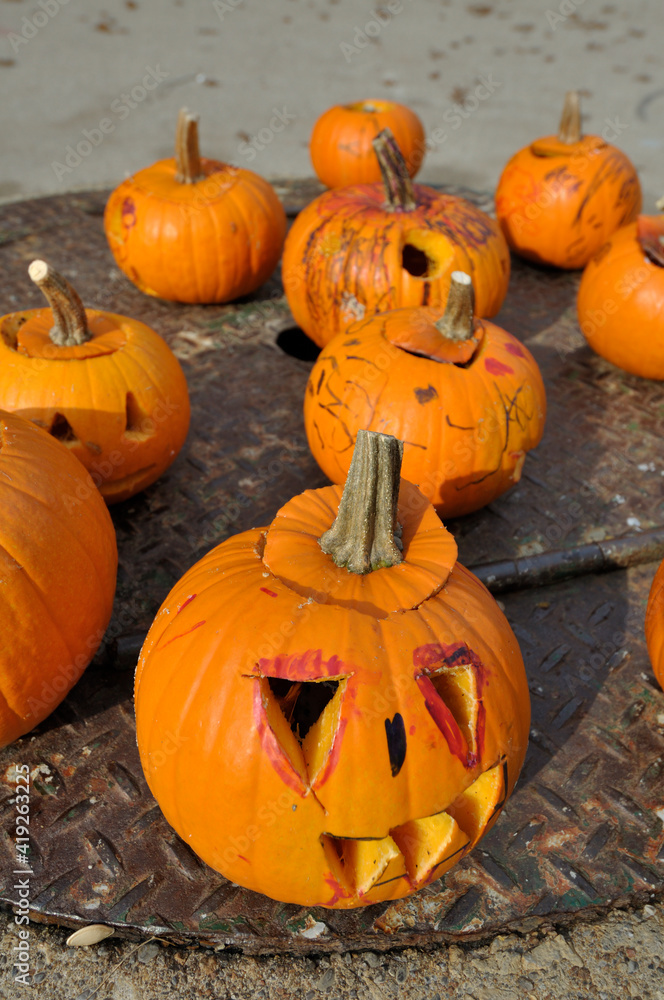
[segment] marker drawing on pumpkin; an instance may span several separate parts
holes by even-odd
[[[272,659],[262,658],[258,661],[259,674],[265,676],[297,681],[311,681],[319,679],[346,677],[351,673],[348,668],[335,654],[325,661],[321,649],[292,654],[280,654]]]
[[[279,597],[277,593],[265,587],[259,587],[260,591],[261,591],[269,596],[274,598]]]
[[[260,679],[256,678],[254,682],[253,713],[257,732],[263,748],[267,757],[284,784],[304,798],[309,790],[279,742],[270,724],[265,706],[263,702]]]
[[[180,614],[184,609],[188,605],[197,597],[197,594],[193,594],[186,598],[183,602],[178,608],[176,614]]]
[[[491,374],[496,376],[505,375],[510,375],[514,374],[514,370],[510,367],[497,359],[492,357],[484,358],[484,364],[487,371]]]
[[[156,650],[160,651],[164,649],[172,643],[188,635],[197,629],[206,624],[205,620],[199,622],[192,626],[184,632],[177,635],[168,640],[163,646],[158,646]]]
[[[446,741],[450,750],[464,765],[468,767],[469,749],[462,733],[450,710],[439,695],[428,675],[422,674],[416,677],[416,682],[424,696],[426,707]]]
[[[504,344],[505,349],[510,353],[515,356],[520,357],[525,357],[525,354],[521,347],[517,344],[509,341]]]
[[[127,197],[123,200],[122,207],[122,223],[127,229],[131,229],[136,223],[136,209],[135,204],[132,198]]]

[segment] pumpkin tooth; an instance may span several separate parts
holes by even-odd
[[[332,861],[333,872],[340,882],[362,895],[367,893],[379,883],[385,876],[396,877],[405,874],[403,870],[403,857],[393,838],[389,836],[379,839],[351,839],[339,838],[324,834],[322,839],[328,860]],[[390,872],[394,868],[398,868],[398,872]]]
[[[502,807],[507,791],[504,764],[498,764],[478,777],[465,791],[461,793],[447,811],[469,838],[472,848],[485,832],[487,827]]]
[[[470,842],[469,837],[452,816],[445,811],[431,816],[410,821],[391,831],[391,835],[404,857],[409,877],[416,884],[420,884],[434,876],[438,877],[448,868],[457,861],[460,853],[466,850]]]

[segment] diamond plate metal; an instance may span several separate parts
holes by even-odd
[[[129,934],[155,933],[171,940],[237,947],[247,952],[370,949],[475,938],[511,928],[526,929],[664,895],[664,697],[651,675],[643,640],[643,616],[654,565],[503,596],[502,601],[524,652],[533,702],[532,740],[521,781],[493,831],[457,869],[410,899],[351,912],[313,910],[279,904],[230,884],[199,861],[167,825],[144,783],[136,749],[131,696],[136,645],[170,587],[207,549],[234,532],[268,521],[291,495],[325,482],[307,450],[300,408],[310,363],[287,355],[276,344],[277,335],[292,325],[277,276],[254,298],[226,307],[186,307],[141,296],[114,268],[102,233],[103,194],[63,196],[5,206],[0,211],[0,257],[4,278],[0,303],[3,313],[42,302],[27,277],[27,264],[42,255],[74,281],[86,304],[138,317],[164,335],[183,362],[193,399],[192,427],[187,447],[165,477],[142,495],[112,509],[121,556],[116,609],[104,647],[70,696],[36,731],[0,753],[0,900],[12,902],[13,845],[8,832],[13,816],[11,765],[28,762],[33,772],[31,829],[33,917],[69,925],[106,922]],[[664,524],[664,386],[623,374],[590,353],[576,328],[573,303],[579,275],[546,271],[515,262],[510,294],[498,321],[526,342],[542,366],[550,405],[546,433],[539,450],[529,455],[518,487],[482,511],[451,524],[467,564],[521,556]],[[293,213],[319,190],[312,182],[279,185],[280,194]],[[311,939],[312,918],[325,924],[325,933]],[[486,208],[488,196],[473,196]]]

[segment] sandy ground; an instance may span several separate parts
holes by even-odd
[[[521,936],[500,935],[484,945],[439,948],[425,952],[411,948],[389,953],[361,952],[325,957],[294,958],[289,956],[244,957],[235,953],[169,948],[152,941],[141,946],[111,938],[95,947],[64,948],[67,932],[56,929],[32,928],[33,987],[21,987],[12,982],[9,956],[16,939],[4,922],[0,929],[0,998],[10,1000],[29,996],[44,1000],[92,1000],[92,989],[96,1000],[255,1000],[276,1000],[282,998],[345,1000],[380,1000],[395,996],[418,1000],[621,1000],[664,1000],[664,908],[649,905],[634,913],[617,911],[599,923],[579,923],[561,933],[554,931]]]
[[[615,138],[641,171],[647,210],[662,193],[664,18],[658,0],[419,0],[384,0],[383,6],[351,0],[84,0],[0,0],[0,132],[2,136],[0,197],[15,198],[116,184],[127,174],[171,153],[176,113],[183,104],[200,114],[203,153],[250,167],[268,177],[310,175],[307,140],[316,117],[332,103],[388,96],[409,104],[422,116],[428,135],[438,134],[420,176],[425,180],[493,189],[509,155],[533,138],[556,130],[563,91],[574,86],[584,92],[584,128]]]
[[[113,185],[131,172],[171,152],[176,113],[184,105],[200,114],[203,153],[249,167],[268,177],[309,176],[308,137],[315,118],[331,103],[386,96],[408,103],[421,115],[428,133],[438,132],[420,177],[425,181],[459,183],[478,189],[492,189],[509,154],[535,136],[555,131],[564,90],[574,86],[583,92],[586,131],[602,133],[624,149],[640,170],[648,212],[662,193],[664,17],[658,0],[604,3],[599,0],[391,0],[380,7],[343,0],[0,0],[0,200]],[[599,923],[579,923],[562,933],[500,936],[482,945],[385,954],[359,953],[318,959],[246,958],[236,954],[135,945],[114,938],[89,950],[65,948],[66,932],[32,925],[32,986],[17,986],[12,975],[13,925],[7,915],[0,921],[0,998],[82,999],[123,1000],[162,998],[299,997],[305,1000],[402,995],[429,1000],[489,1000],[577,998],[664,1000],[664,908],[649,906],[637,913],[617,912]]]

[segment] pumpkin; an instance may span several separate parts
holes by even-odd
[[[412,183],[402,156],[388,129],[373,141],[385,183],[330,190],[317,198],[298,215],[286,239],[282,268],[284,288],[295,322],[321,347],[357,319],[403,306],[445,305],[452,271],[460,269],[471,273],[475,285],[478,314],[489,317],[498,311],[507,291],[510,269],[509,251],[496,222],[466,200]]]
[[[270,277],[281,255],[286,229],[286,214],[271,184],[251,171],[200,156],[197,119],[183,108],[178,119],[174,159],[164,159],[124,180],[110,195],[104,217],[105,233],[117,265],[142,292],[165,299],[189,303],[224,303],[254,291]]]
[[[660,565],[652,583],[647,606],[645,625],[647,647],[654,672],[660,684],[664,689],[664,560]]]
[[[124,500],[153,483],[173,461],[186,439],[190,410],[186,380],[177,359],[162,338],[143,323],[124,316],[93,309],[86,310],[74,288],[45,262],[38,260],[30,264],[29,275],[42,291],[51,307],[17,312],[0,318],[0,406],[33,421],[63,443],[88,470],[107,503]]]
[[[83,466],[58,442],[23,418],[0,410],[0,636],[0,746],[5,746],[30,730],[51,713],[77,681],[99,647],[112,613],[117,568],[117,549],[114,529],[107,508]]]
[[[577,299],[578,319],[581,330],[592,349],[615,365],[633,374],[652,379],[664,379],[664,215],[652,216],[639,216],[638,220],[614,233],[588,264],[582,276]]]
[[[641,188],[635,168],[625,154],[601,137],[581,134],[581,121],[578,92],[567,93],[558,134],[538,139],[515,154],[503,170],[496,192],[496,213],[510,247],[515,253],[534,262],[566,269],[582,268],[615,230],[635,219],[641,207]]]
[[[315,123],[310,140],[310,153],[314,170],[322,183],[331,188],[357,184],[378,183],[381,179],[380,168],[371,143],[382,130],[389,128],[402,153],[410,176],[414,177],[420,169],[426,147],[424,129],[418,116],[406,106],[392,101],[366,100],[348,105],[337,105],[327,110]]]
[[[313,367],[305,393],[304,418],[310,448],[322,470],[335,484],[344,482],[359,428],[392,434],[405,440],[403,477],[417,484],[443,518],[469,513],[489,503],[519,480],[527,451],[536,446],[542,436],[546,407],[545,392],[538,366],[527,348],[510,334],[489,321],[473,318],[473,288],[469,275],[453,271],[447,308],[422,307],[393,310],[356,323],[326,346]]]
[[[306,492],[284,505],[268,528],[252,529],[223,542],[189,570],[169,594],[149,631],[136,671],[135,694],[138,746],[147,781],[168,822],[203,860],[234,882],[282,901],[342,909],[402,897],[429,883],[458,861],[491,826],[512,790],[524,758],[529,728],[529,697],[519,645],[492,597],[473,575],[457,563],[457,546],[420,491],[399,476],[402,443],[384,435],[360,433],[345,491],[336,486]]]

